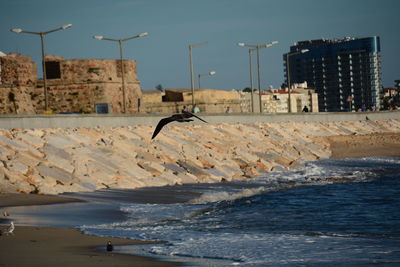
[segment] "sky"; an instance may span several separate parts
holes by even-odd
[[[116,42],[92,39],[92,35],[102,35],[109,38],[120,39],[136,35],[143,32],[149,32],[148,36],[127,41],[123,43],[124,58],[137,61],[138,76],[143,90],[154,90],[159,83],[165,88],[190,88],[189,45],[204,42],[208,44],[193,48],[193,63],[197,87],[197,75],[215,71],[215,76],[206,76],[201,79],[202,87],[228,90],[249,87],[248,48],[237,46],[238,41],[256,46],[278,40],[277,45],[260,50],[261,88],[278,87],[284,82],[283,54],[289,51],[291,45],[298,41],[326,38],[361,37],[381,36],[381,59],[383,87],[394,87],[394,80],[400,79],[400,30],[400,1],[394,0],[185,0],[0,0],[0,50],[6,54],[14,52],[31,56],[38,66],[38,72],[41,77],[41,52],[39,36],[27,34],[16,34],[9,30],[13,28],[20,28],[27,31],[42,32],[53,29],[65,24],[74,24],[69,29],[52,33],[45,36],[45,54],[62,56],[66,59],[110,59],[119,58],[119,48]]]

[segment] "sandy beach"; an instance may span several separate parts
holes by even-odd
[[[105,248],[108,241],[111,241],[114,246],[121,245],[138,245],[154,243],[129,239],[106,237],[87,235],[82,233],[76,229],[27,226],[19,226],[17,225],[13,235],[0,235],[0,266],[8,266],[12,267],[19,266],[72,266],[94,266],[98,267],[107,266],[130,266],[157,267],[180,266],[180,263],[166,262],[162,262],[152,258],[130,255],[106,252]],[[61,196],[8,193],[10,194],[0,194],[0,230],[4,230],[8,225],[7,221],[3,215],[4,207],[15,206],[42,205],[82,201],[77,199]]]
[[[332,152],[331,158],[345,158],[366,157],[377,156],[400,157],[400,134],[392,133],[386,134],[362,135],[338,136],[327,137],[330,144],[330,148]]]
[[[150,258],[106,252],[105,245],[109,240],[115,245],[138,244],[144,244],[149,242],[136,241],[134,240],[85,235],[74,229],[39,227],[16,227],[15,235],[3,236],[0,237],[0,266],[65,266],[94,266],[98,267],[105,266],[149,266],[156,267],[179,266],[176,264],[156,261]]]
[[[114,238],[85,235],[75,229],[17,226],[14,235],[0,236],[0,266],[95,266],[179,266],[179,263],[161,262],[154,259],[137,256],[109,253],[104,250],[106,242],[110,239],[114,245],[133,244],[143,244],[147,242],[125,239]],[[400,156],[400,134],[381,134],[377,135],[360,135],[328,137],[333,158],[361,157],[366,156]],[[80,200],[58,196],[31,195],[21,194],[0,194],[0,213],[6,206],[35,205],[51,204],[75,201]],[[7,222],[2,219],[0,227],[4,228]]]

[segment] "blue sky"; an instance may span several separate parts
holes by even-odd
[[[38,36],[11,33],[10,28],[21,28],[28,31],[46,31],[68,23],[74,24],[70,29],[49,34],[45,38],[46,54],[63,56],[67,59],[80,58],[119,58],[119,51],[117,43],[92,39],[92,35],[102,35],[106,37],[118,39],[135,35],[142,32],[149,32],[148,36],[124,42],[124,58],[137,60],[139,78],[142,84],[142,89],[154,89],[156,85],[161,84],[166,88],[190,88],[188,45],[205,41],[209,44],[193,48],[194,74],[216,71],[216,76],[202,78],[203,87],[222,89],[243,89],[249,85],[248,61],[248,49],[237,46],[236,42],[245,42],[251,44],[262,44],[277,40],[279,44],[260,51],[261,77],[262,87],[267,88],[270,84],[277,88],[284,80],[282,55],[289,50],[290,45],[297,41],[325,38],[341,38],[345,36],[364,37],[377,35],[381,37],[382,73],[384,87],[394,87],[394,79],[400,79],[400,45],[400,1],[396,0],[191,0],[38,0],[0,0],[0,51],[7,53],[16,52],[28,55],[40,66],[40,40]]]

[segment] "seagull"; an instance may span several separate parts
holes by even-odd
[[[182,110],[182,113],[174,114],[172,116],[165,118],[161,119],[157,125],[155,130],[153,134],[151,139],[154,139],[164,126],[169,123],[174,121],[181,122],[189,122],[194,120],[189,118],[194,117],[206,123],[208,123],[206,121],[195,115],[194,114],[187,111]]]
[[[8,235],[10,234],[14,235],[13,230],[14,232],[15,228],[13,221],[11,221],[10,225],[7,230],[6,230],[1,233]]]

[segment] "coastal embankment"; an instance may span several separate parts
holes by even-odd
[[[151,140],[152,132],[162,115],[146,116],[67,116],[7,116],[0,119],[0,193],[20,192],[24,193],[55,194],[70,192],[92,191],[107,188],[133,188],[203,182],[207,183],[255,178],[267,172],[291,169],[301,166],[305,160],[314,160],[341,156],[332,153],[332,146],[348,149],[347,154],[363,150],[361,155],[383,155],[378,150],[393,151],[392,156],[400,156],[400,112],[380,112],[376,113],[335,113],[279,115],[200,115],[210,123],[197,122],[188,124],[173,123],[166,126],[155,139]]]

